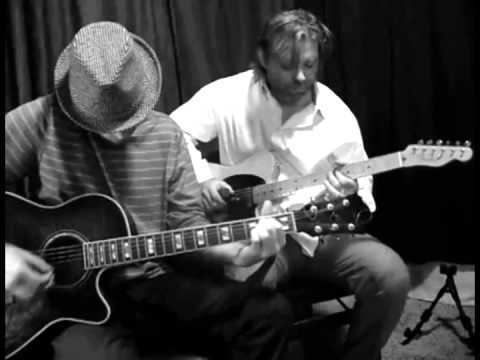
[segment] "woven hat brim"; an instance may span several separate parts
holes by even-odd
[[[119,131],[126,130],[140,123],[145,119],[149,112],[153,110],[160,96],[162,85],[162,69],[159,61],[153,49],[142,39],[134,34],[129,33],[133,40],[133,46],[143,64],[145,70],[146,88],[142,103],[134,114],[127,120],[121,123],[111,122],[104,119],[86,118],[77,115],[71,97],[68,82],[70,63],[70,59],[71,43],[64,49],[57,60],[54,72],[54,83],[56,96],[60,107],[67,116],[74,122],[81,127],[89,131],[100,133]],[[100,129],[97,124],[104,124]]]

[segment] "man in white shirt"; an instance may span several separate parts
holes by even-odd
[[[269,180],[273,182],[323,171],[327,176],[322,184],[302,189],[291,195],[276,199],[275,204],[278,208],[285,210],[307,203],[312,199],[334,199],[357,193],[372,212],[376,210],[372,192],[372,177],[366,177],[353,180],[334,168],[337,164],[357,162],[367,159],[358,122],[344,102],[326,86],[316,80],[319,69],[323,66],[331,47],[331,32],[312,14],[303,10],[292,10],[277,14],[268,21],[259,41],[252,69],[211,83],[203,87],[187,102],[174,111],[171,116],[185,132],[198,180],[203,183],[203,202],[208,211],[225,207],[224,191],[233,191],[227,183],[213,176],[206,162],[195,147],[195,141],[207,142],[218,136],[220,161],[221,165],[236,165],[261,152],[267,152],[273,155],[276,164]],[[310,279],[313,287],[333,283],[354,293],[356,297],[353,318],[342,354],[340,359],[376,359],[401,316],[409,286],[408,271],[402,259],[391,249],[368,234],[339,234],[320,236],[321,244],[309,258],[294,241],[289,241],[278,255],[263,279],[264,286],[276,288],[288,287],[290,281],[301,278]],[[226,272],[235,279],[243,280],[251,274],[229,267]],[[292,237],[319,240],[304,233],[296,233]]]

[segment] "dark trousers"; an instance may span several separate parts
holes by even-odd
[[[231,359],[235,360],[264,359],[282,359],[285,354],[288,331],[293,321],[293,316],[288,301],[280,295],[267,289],[227,280],[213,280],[175,272],[162,275],[153,279],[135,280],[109,291],[114,314],[112,320],[105,326],[95,326],[74,324],[63,331],[53,342],[54,355],[55,360],[109,360],[136,360],[155,353],[193,353],[206,355],[210,359]]]

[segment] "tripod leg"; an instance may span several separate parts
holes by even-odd
[[[406,344],[410,342],[413,338],[421,332],[421,328],[425,322],[429,320],[432,314],[433,309],[439,300],[448,289],[448,284],[446,283],[440,290],[432,303],[422,314],[419,321],[413,330],[409,328],[405,329],[404,334],[406,338],[401,344]]]
[[[460,315],[460,319],[462,324],[466,330],[468,334],[470,341],[471,346],[475,345],[474,344],[474,337],[472,324],[470,319],[465,313],[462,306],[461,302],[453,277],[446,280],[449,281],[449,286],[448,291],[452,297],[458,309]]]

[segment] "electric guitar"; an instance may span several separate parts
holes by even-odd
[[[260,152],[233,166],[224,166],[210,162],[209,166],[214,177],[225,181],[234,189],[234,193],[224,195],[228,205],[225,218],[232,219],[250,216],[254,213],[255,206],[266,200],[278,199],[306,187],[321,184],[326,178],[326,172],[321,172],[272,183],[268,183],[276,165],[276,161],[273,154],[265,151]],[[425,144],[421,142],[407,146],[404,150],[370,158],[370,159],[337,167],[332,163],[331,170],[336,168],[346,175],[353,179],[381,173],[401,168],[417,166],[439,167],[455,160],[466,162],[472,158],[473,152],[468,141],[462,145],[458,142],[454,145],[442,145],[443,141],[438,141],[434,146],[432,140]]]
[[[201,250],[212,246],[250,239],[250,229],[256,226],[261,217],[159,232],[150,234],[132,235],[126,213],[118,203],[110,197],[99,194],[88,194],[76,197],[58,206],[43,206],[12,193],[5,193],[6,222],[5,241],[39,255],[54,268],[55,284],[29,302],[15,301],[5,306],[5,347],[6,359],[14,357],[56,324],[72,322],[96,325],[101,325],[108,321],[112,312],[108,299],[108,291],[104,292],[104,275],[110,269],[124,265]],[[339,232],[354,232],[370,219],[354,196],[326,204],[317,205],[312,203],[295,212],[286,212],[270,216],[280,222],[285,232],[303,231],[312,234],[325,234]],[[300,246],[317,246],[307,243]]]

